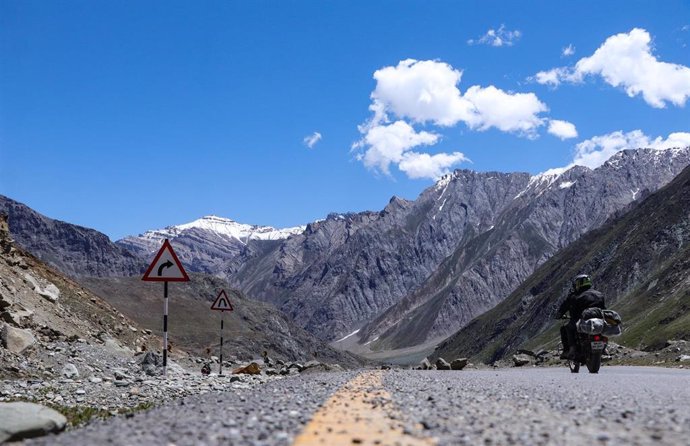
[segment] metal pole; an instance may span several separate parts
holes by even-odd
[[[164,334],[163,353],[163,365],[164,377],[168,378],[167,377],[167,364],[168,342],[168,283],[166,280],[164,283],[164,307],[163,330]]]
[[[219,376],[223,375],[222,371],[223,363],[223,333],[224,317],[224,313],[225,312],[221,311],[221,320],[220,341],[220,361]]]

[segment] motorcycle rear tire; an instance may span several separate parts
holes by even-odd
[[[601,353],[592,353],[587,360],[586,365],[590,373],[594,374],[598,373],[599,370],[601,365]]]

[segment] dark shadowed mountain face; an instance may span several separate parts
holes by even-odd
[[[508,296],[518,285],[556,252],[586,232],[601,225],[613,214],[668,182],[690,163],[690,148],[664,151],[642,150],[620,152],[597,170],[575,167],[561,174],[549,173],[531,177],[527,174],[481,173],[462,170],[444,178],[412,202],[394,198],[382,212],[337,216],[309,225],[305,232],[271,246],[249,246],[231,264],[226,273],[232,283],[250,295],[274,303],[289,314],[301,325],[324,339],[334,340],[359,328],[359,343],[370,343],[371,349],[390,349],[414,345],[451,333]]]
[[[16,243],[43,261],[55,267],[66,275],[73,277],[96,276],[128,276],[142,274],[146,263],[130,252],[116,245],[105,235],[97,231],[45,217],[20,203],[0,195],[0,212],[8,215],[9,229]]]
[[[519,286],[509,297],[494,308],[472,321],[468,325],[440,344],[434,356],[477,356],[488,363],[514,353],[520,347],[537,348],[557,339],[558,324],[551,320],[556,311],[555,307],[565,298],[572,278],[579,273],[587,273],[592,275],[595,288],[605,293],[608,306],[620,312],[624,322],[624,334],[616,342],[643,349],[662,348],[668,339],[690,339],[690,166],[667,186],[633,206],[628,212],[584,236],[554,256]]]

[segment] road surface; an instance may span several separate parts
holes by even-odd
[[[564,444],[583,445],[651,444],[690,445],[690,370],[636,367],[603,367],[599,375],[572,374],[564,367],[459,371],[425,371],[399,370],[312,374],[271,381],[257,388],[188,397],[128,418],[120,417],[92,424],[82,429],[36,440],[31,444],[90,445],[94,444],[211,445],[319,445],[358,444],[443,445]]]

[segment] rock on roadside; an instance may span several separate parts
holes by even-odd
[[[459,358],[454,360],[453,360],[450,365],[452,370],[461,370],[468,365],[468,358]]]
[[[11,403],[0,403],[0,443],[7,441],[15,441],[27,438],[42,436],[54,432],[59,432],[65,428],[67,421],[65,417],[56,411],[47,407],[33,403],[19,402]]]

